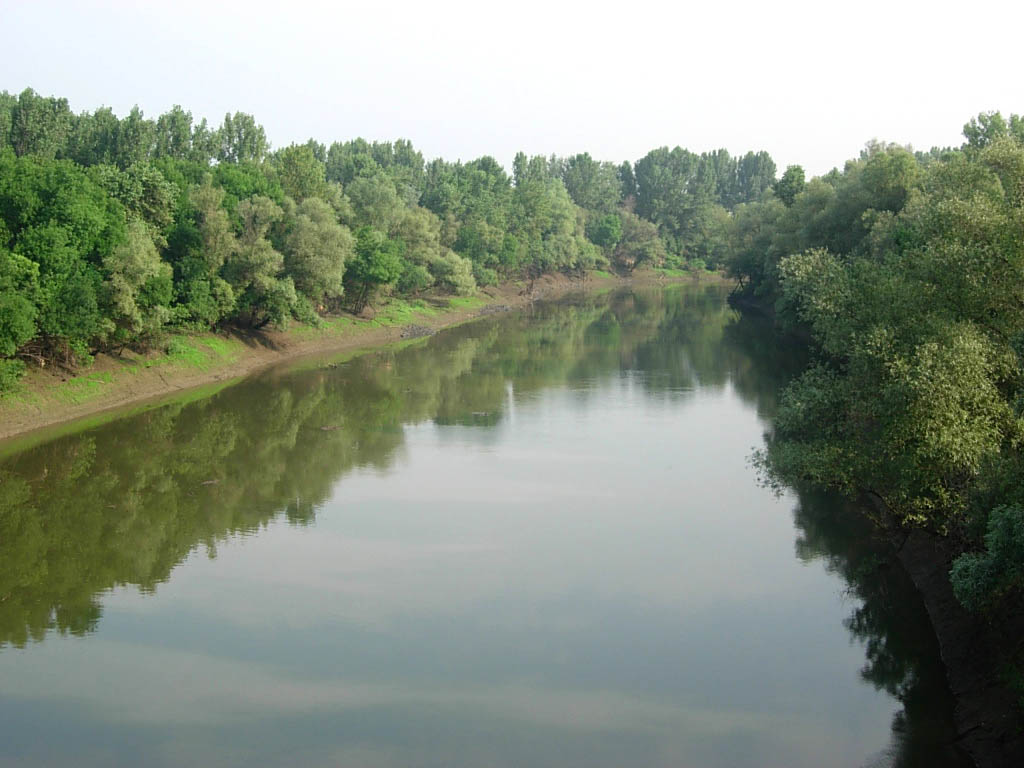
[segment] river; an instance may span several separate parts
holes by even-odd
[[[682,767],[964,766],[948,745],[951,705],[922,603],[871,528],[840,499],[764,486],[751,459],[770,427],[777,389],[802,361],[765,326],[728,308],[722,286],[674,286],[585,295],[480,320],[410,344],[349,359],[316,358],[266,372],[210,396],[173,402],[6,454],[0,462],[0,766],[668,766]]]

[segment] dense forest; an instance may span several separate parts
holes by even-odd
[[[697,267],[718,265],[724,253],[723,236],[734,206],[759,200],[775,181],[775,164],[764,151],[734,158],[724,150],[698,155],[677,147],[656,149],[635,163],[600,163],[585,153],[566,158],[517,155],[511,175],[491,156],[465,162],[427,161],[407,140],[371,144],[361,139],[325,145],[312,140],[272,151],[263,127],[248,113],[228,114],[217,128],[177,106],[153,121],[136,108],[122,118],[106,108],[75,115],[64,98],[42,97],[29,89],[16,96],[0,93],[0,392],[14,384],[27,363],[75,365],[98,352],[153,346],[169,331],[316,321],[320,315],[343,308],[359,311],[381,291],[415,294],[428,289],[464,294],[508,278],[532,278],[549,271],[579,274],[599,266],[628,272],[640,266]]]
[[[873,498],[887,525],[902,529],[923,528],[937,535],[954,554],[951,581],[958,600],[992,626],[1018,625],[1024,603],[1024,306],[1024,118],[988,113],[971,120],[964,128],[965,143],[958,148],[916,154],[903,147],[874,143],[843,168],[806,183],[799,169],[788,168],[773,194],[734,208],[729,268],[739,281],[738,303],[769,311],[781,325],[809,338],[815,362],[782,391],[778,413],[762,460],[771,477],[782,483],[807,482]],[[999,660],[1024,705],[1024,651],[1017,636],[1004,645],[1015,658]]]

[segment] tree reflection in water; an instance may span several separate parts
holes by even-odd
[[[214,558],[219,544],[234,536],[254,533],[281,517],[298,526],[310,523],[342,477],[358,467],[389,467],[402,452],[405,426],[422,422],[494,426],[505,418],[510,388],[518,394],[635,371],[648,391],[673,396],[697,387],[731,387],[769,423],[779,387],[805,363],[800,347],[777,340],[766,323],[739,315],[727,307],[722,286],[652,288],[588,297],[458,328],[400,350],[386,350],[334,365],[320,365],[301,372],[271,372],[196,402],[174,403],[13,454],[0,463],[0,648],[44,641],[50,632],[85,636],[101,622],[103,593],[124,584],[152,593],[193,550],[203,548]],[[952,730],[950,702],[933,637],[920,598],[867,521],[840,500],[801,491],[794,514],[799,533],[796,555],[805,561],[820,558],[846,582],[854,606],[846,628],[867,649],[863,678],[901,701],[904,709],[893,718],[893,745],[882,761],[898,766],[959,765],[959,759],[945,742]]]

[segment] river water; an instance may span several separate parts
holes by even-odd
[[[346,360],[317,359],[265,373],[210,396],[166,405],[17,451],[0,460],[0,766],[753,766],[960,766],[947,747],[951,706],[922,605],[869,528],[838,499],[764,488],[750,459],[769,429],[777,389],[802,361],[761,324],[729,310],[721,286],[669,286],[583,296],[478,321],[408,345]]]

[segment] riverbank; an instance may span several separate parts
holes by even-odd
[[[1019,680],[1024,651],[1024,606],[1004,604],[996,615],[980,616],[967,611],[956,598],[949,577],[953,562],[962,551],[963,544],[920,528],[907,528],[897,523],[894,515],[877,496],[866,492],[865,501],[876,513],[868,516],[892,546],[897,561],[920,595],[938,646],[948,688],[954,700],[953,723],[955,730],[949,738],[979,768],[1001,768],[1012,765],[1024,765],[1024,709],[1021,698],[1024,681]],[[806,327],[789,325],[781,328],[774,304],[762,298],[735,291],[729,298],[729,304],[739,311],[775,323],[777,331],[800,343],[812,346],[816,343]]]
[[[1007,683],[1007,676],[1024,634],[1024,614],[1010,610],[987,621],[965,610],[954,595],[949,576],[952,563],[958,553],[947,539],[920,529],[908,532],[896,533],[891,536],[900,562],[922,597],[937,639],[949,686],[955,701],[954,718],[957,731],[955,741],[971,758],[979,768],[995,768],[1024,765],[1024,723],[1017,695]]]
[[[481,289],[473,297],[430,296],[414,299],[392,298],[359,316],[346,314],[325,318],[320,328],[296,324],[285,330],[237,331],[170,336],[162,350],[141,354],[126,351],[121,355],[98,355],[90,366],[75,370],[32,368],[15,391],[0,397],[0,452],[15,442],[42,440],[56,432],[114,418],[127,410],[157,406],[170,397],[200,397],[265,368],[295,358],[324,353],[352,354],[402,341],[413,336],[424,335],[500,310],[520,308],[537,300],[555,298],[573,291],[610,289],[617,286],[649,282],[683,282],[697,279],[689,273],[660,271],[624,278],[604,272],[593,272],[580,279],[548,274],[531,283],[516,281]],[[704,274],[698,279],[705,282],[724,280],[717,274]]]

